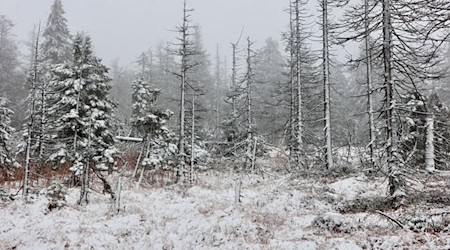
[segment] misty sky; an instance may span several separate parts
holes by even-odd
[[[107,63],[116,58],[120,58],[120,63],[127,65],[133,62],[140,53],[161,41],[174,41],[176,34],[171,31],[180,22],[182,14],[182,0],[63,0],[69,27],[72,33],[79,31],[85,31],[93,38],[95,53]],[[257,41],[257,47],[261,47],[267,37],[280,38],[280,34],[286,29],[288,22],[288,16],[285,10],[288,5],[289,0],[189,0],[189,6],[195,9],[192,20],[201,26],[205,45],[210,55],[214,55],[218,43],[222,53],[229,53],[230,42],[237,39],[242,28],[245,27],[244,34]],[[40,20],[45,25],[53,0],[0,0],[0,14],[4,14],[16,24],[13,30],[20,40],[24,41],[33,27]],[[318,15],[315,6],[317,1],[311,0],[311,14]]]

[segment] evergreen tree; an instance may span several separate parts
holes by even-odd
[[[140,74],[132,84],[133,93],[132,96],[132,115],[133,131],[132,136],[145,136],[145,130],[141,131],[138,127],[138,121],[143,117],[145,117],[150,109],[155,103],[160,91],[156,89],[151,89],[146,81],[145,82],[143,78]]]
[[[38,127],[35,131],[37,135],[38,139],[37,141],[40,159],[48,157],[51,153],[48,144],[52,144],[50,127],[54,127],[54,124],[49,124],[48,117],[48,113],[47,100],[48,96],[51,91],[49,84],[51,77],[51,68],[58,64],[67,62],[71,59],[72,53],[72,45],[71,36],[67,24],[67,20],[64,16],[65,12],[61,0],[55,0],[51,8],[47,23],[42,35],[43,37],[43,41],[41,47],[40,56],[35,58],[39,60],[38,67],[41,67],[41,81],[37,82],[36,105],[36,114],[35,121]],[[37,49],[35,53],[39,53]],[[39,33],[38,35],[37,40],[39,39]]]
[[[178,66],[175,61],[175,57],[172,51],[168,49],[167,44],[163,42],[157,44],[155,51],[155,56],[152,73],[151,82],[154,87],[165,90],[160,93],[159,103],[163,106],[171,110],[176,111],[180,108],[179,103],[173,100],[179,100],[180,92],[178,84],[173,84],[179,82],[177,75],[172,73],[178,71]],[[179,116],[173,116],[173,122],[169,126],[174,130],[179,121]]]
[[[12,157],[10,148],[9,144],[12,134],[14,130],[11,126],[11,118],[10,118],[13,113],[10,109],[6,107],[8,101],[4,98],[0,97],[0,167],[10,166],[15,162]]]
[[[51,8],[46,27],[43,33],[42,53],[45,61],[48,65],[52,65],[66,62],[70,59],[71,55],[71,36],[68,29],[67,24],[67,20],[64,16],[65,12],[61,0],[55,0]]]
[[[141,182],[146,169],[160,167],[164,165],[170,165],[175,161],[174,157],[177,151],[175,134],[169,130],[166,125],[173,113],[169,110],[163,111],[156,103],[161,90],[153,89],[143,80],[142,76],[138,76],[138,78],[134,81],[132,86],[134,91],[132,98],[132,116],[133,134],[143,138],[142,149],[135,168],[134,175],[137,173],[139,166],[142,166],[139,182]]]
[[[282,137],[286,114],[285,109],[280,103],[285,96],[280,95],[280,88],[286,79],[284,72],[284,59],[279,47],[278,42],[272,38],[268,38],[263,48],[258,51],[257,52],[255,60],[255,83],[258,87],[255,90],[255,118],[261,132],[268,138],[270,143],[278,143]]]
[[[113,154],[117,151],[114,147],[114,140],[111,128],[113,117],[112,113],[115,105],[110,100],[108,96],[110,89],[109,83],[111,79],[107,76],[108,70],[93,54],[91,47],[91,37],[78,34],[74,40],[73,61],[69,64],[62,64],[54,69],[54,77],[52,83],[56,90],[52,100],[55,100],[51,108],[52,115],[56,117],[55,121],[59,151],[52,155],[52,159],[58,159],[61,163],[67,161],[73,164],[72,170],[76,176],[82,175],[82,191],[79,203],[87,202],[87,194],[89,186],[89,169],[111,171],[114,163]]]
[[[24,100],[28,94],[23,83],[25,82],[25,76],[20,69],[19,51],[18,44],[12,32],[14,26],[13,22],[6,17],[0,14],[0,97],[7,97],[10,102],[10,108],[15,111],[11,118],[11,124],[14,128],[19,129],[24,119],[25,110]]]
[[[192,125],[191,123],[192,119],[192,114],[196,113],[195,121],[197,129],[197,132],[205,132],[203,133],[196,133],[205,139],[212,136],[208,133],[214,130],[216,116],[215,107],[216,103],[215,98],[215,88],[210,70],[211,63],[205,48],[204,47],[200,26],[197,25],[193,27],[193,36],[192,38],[194,54],[189,59],[189,64],[194,65],[194,66],[187,76],[189,81],[188,82],[189,87],[187,93],[189,97],[187,101],[190,107],[187,111],[186,124],[189,138]],[[192,109],[192,104],[193,96],[195,96],[195,109],[193,113]]]
[[[154,65],[153,59],[154,61],[153,53],[152,49],[147,50],[149,51],[143,52],[138,56],[136,63],[138,65],[138,69],[140,73],[140,75],[143,79],[144,81],[149,82],[153,80],[153,63]]]
[[[130,122],[131,114],[130,116],[132,110],[129,104],[131,101],[132,89],[131,85],[133,81],[135,73],[131,69],[121,66],[118,59],[114,59],[110,65],[111,67],[110,74],[111,78],[112,76],[110,96],[113,101],[118,104],[115,113],[119,124],[117,124],[118,128],[125,131],[118,131],[118,134],[123,133],[130,134]]]

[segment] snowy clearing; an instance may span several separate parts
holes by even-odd
[[[450,238],[448,232],[432,233],[399,228],[380,214],[370,213],[340,214],[337,209],[343,201],[353,199],[358,196],[382,196],[387,188],[382,179],[370,179],[366,177],[350,177],[327,183],[323,180],[294,178],[290,175],[276,176],[244,175],[242,179],[242,202],[238,205],[234,204],[234,174],[209,171],[199,175],[200,181],[197,185],[185,190],[172,186],[161,188],[142,188],[136,191],[132,187],[134,183],[125,183],[122,195],[122,211],[117,214],[113,212],[113,205],[109,197],[92,191],[89,205],[83,207],[75,204],[79,196],[79,189],[70,189],[67,198],[68,206],[58,210],[47,211],[48,200],[42,191],[31,204],[25,204],[23,200],[17,200],[1,205],[2,222],[0,226],[0,249],[7,249],[393,249],[404,247],[411,249],[450,249]],[[420,210],[418,206],[410,209]]]

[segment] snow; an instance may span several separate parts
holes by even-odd
[[[121,205],[122,210],[118,214],[113,211],[114,204],[107,195],[91,192],[88,206],[78,206],[79,188],[68,189],[67,207],[48,211],[47,206],[48,202],[43,190],[30,204],[26,204],[20,199],[0,206],[1,217],[0,230],[0,249],[203,249],[364,249],[391,249],[403,242],[412,242],[415,236],[410,232],[394,230],[387,222],[380,233],[368,230],[367,224],[379,222],[380,218],[366,213],[352,215],[339,213],[334,210],[334,206],[323,199],[325,190],[329,190],[329,195],[346,195],[344,199],[350,199],[360,193],[376,195],[380,192],[380,182],[356,177],[337,180],[329,184],[311,179],[297,179],[292,182],[290,174],[270,177],[257,175],[242,175],[242,203],[234,204],[234,179],[238,176],[230,172],[207,171],[199,174],[199,183],[189,188],[172,185],[164,188],[145,185],[138,190],[134,190],[135,183],[126,178],[123,185]],[[348,226],[349,232],[335,232],[331,229],[315,226],[316,218],[322,218],[330,225]],[[450,247],[450,239],[445,243]]]
[[[361,189],[361,188],[365,184],[359,181],[355,179],[357,178],[351,177],[353,178],[349,178],[342,180],[341,180],[330,185],[331,188],[338,194],[346,198],[347,199],[352,199],[356,197]]]

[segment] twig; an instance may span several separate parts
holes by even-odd
[[[396,224],[401,228],[403,229],[405,228],[403,224],[396,219],[395,219],[384,213],[378,210],[375,211],[375,212],[387,218]]]
[[[15,195],[13,195],[14,197],[18,195],[23,188],[23,184],[22,184],[19,189]]]
[[[442,216],[449,215],[450,213],[450,211],[446,211],[438,213],[429,214],[429,216]]]

